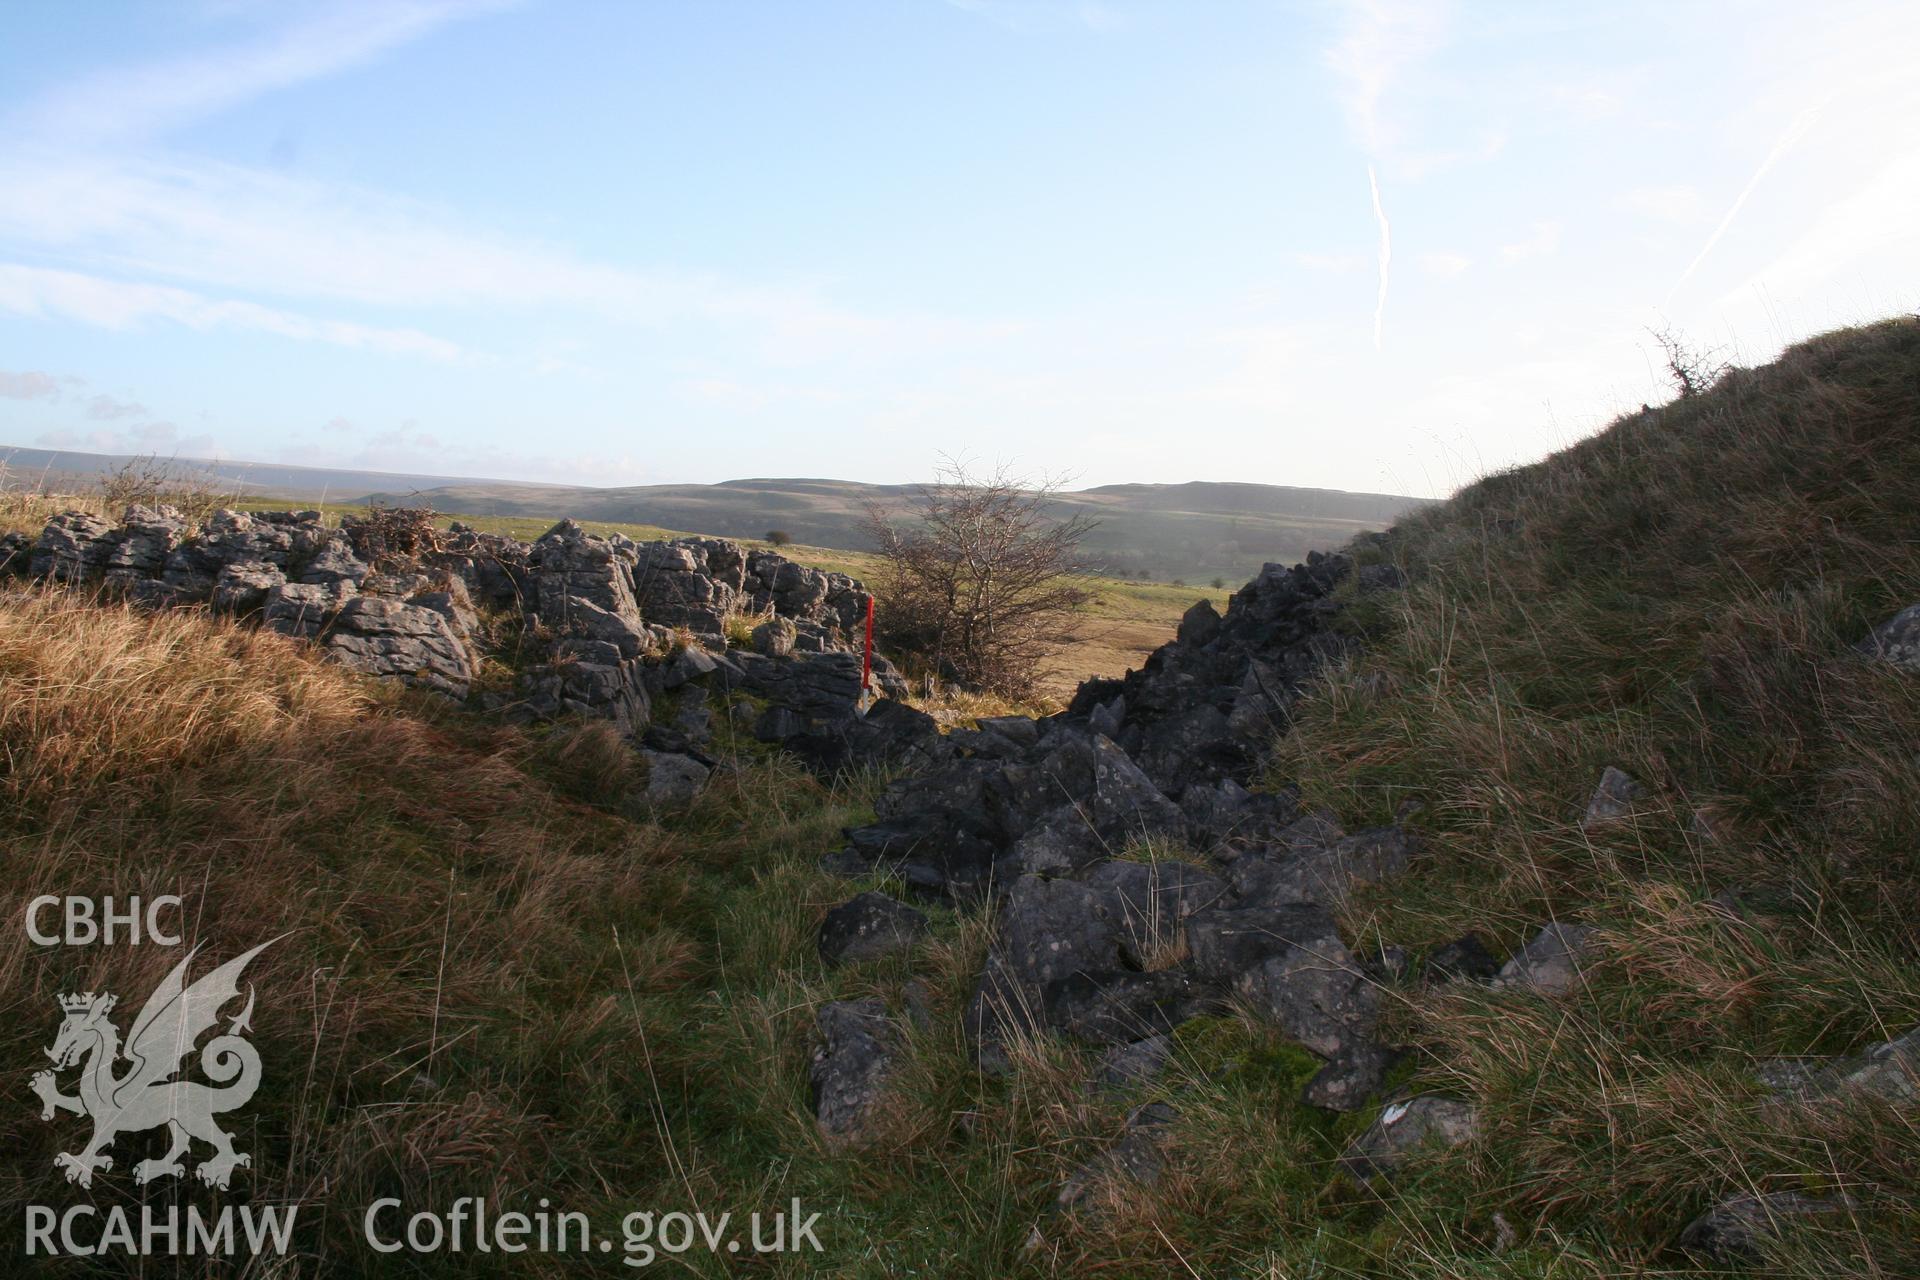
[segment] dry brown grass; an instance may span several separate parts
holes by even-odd
[[[1920,597],[1920,322],[1903,320],[1813,340],[1767,368],[1729,372],[1710,389],[1636,416],[1538,466],[1491,478],[1410,522],[1390,552],[1416,579],[1400,599],[1352,616],[1376,636],[1370,656],[1332,674],[1303,706],[1276,770],[1353,821],[1383,821],[1409,796],[1427,800],[1427,858],[1405,881],[1355,900],[1344,921],[1359,939],[1431,944],[1472,929],[1515,947],[1548,918],[1602,923],[1608,957],[1576,998],[1550,1003],[1508,993],[1424,994],[1395,1007],[1397,1035],[1424,1048],[1427,1083],[1480,1099],[1491,1126],[1484,1145],[1434,1166],[1482,1215],[1499,1210],[1527,1240],[1574,1240],[1606,1276],[1679,1265],[1669,1246],[1683,1222],[1720,1196],[1755,1189],[1848,1189],[1862,1207],[1843,1221],[1811,1223],[1778,1246],[1767,1275],[1904,1275],[1917,1259],[1920,1121],[1866,1101],[1807,1111],[1768,1104],[1750,1070],[1764,1056],[1851,1052],[1920,1024],[1920,855],[1920,681],[1852,651],[1869,626]],[[1632,821],[1584,832],[1577,819],[1602,767],[1622,766],[1655,793]],[[1438,1223],[1409,1217],[1434,1257],[1450,1257]]]
[[[659,832],[562,799],[530,772],[543,748],[524,736],[471,723],[355,678],[285,640],[183,612],[153,616],[50,591],[8,595],[0,610],[0,846],[11,868],[0,909],[17,922],[38,893],[184,898],[185,937],[217,959],[284,933],[247,974],[260,993],[254,1034],[268,1073],[239,1141],[256,1155],[253,1196],[306,1204],[339,1249],[354,1220],[326,1206],[365,1204],[377,1191],[456,1187],[499,1196],[575,1193],[589,1208],[640,1150],[601,1141],[641,1082],[634,1013],[613,1003],[629,976],[642,987],[672,986],[695,948],[668,926],[649,931],[615,982],[612,925],[671,912],[685,879],[662,872],[668,852]],[[19,928],[0,932],[0,1007],[7,1062],[33,1063],[59,1024],[55,996],[74,989],[116,990],[133,1009],[180,954],[160,947],[36,947]],[[10,1204],[67,1199],[51,1160],[79,1137],[19,1105],[0,1124],[0,1139],[13,1154],[0,1193]]]

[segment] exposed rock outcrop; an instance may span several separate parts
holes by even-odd
[[[610,720],[623,732],[648,741],[648,799],[660,807],[684,804],[713,765],[703,753],[715,723],[705,690],[740,691],[772,705],[773,737],[826,767],[866,759],[923,762],[943,756],[936,724],[894,701],[907,691],[898,671],[876,654],[871,694],[863,681],[860,655],[846,651],[870,601],[860,583],[713,537],[649,543],[591,533],[575,521],[562,521],[530,545],[455,523],[441,532],[421,513],[377,512],[329,526],[318,511],[258,512],[218,511],[196,524],[171,507],[132,506],[117,523],[80,510],[57,514],[34,539],[14,538],[0,546],[0,570],[74,584],[96,583],[146,607],[200,606],[256,620],[265,628],[312,643],[353,670],[464,700],[491,661],[515,673],[510,691],[494,680],[476,697],[482,707],[523,721],[578,716]],[[654,707],[663,694],[692,688],[685,721],[654,725]],[[752,650],[728,651],[725,632],[736,613],[760,618]]]

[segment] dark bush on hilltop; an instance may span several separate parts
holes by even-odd
[[[785,530],[775,529],[768,531],[765,535],[765,541],[776,547],[783,547],[791,544],[794,540],[793,535]]]

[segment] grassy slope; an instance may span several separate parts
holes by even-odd
[[[1047,1212],[1060,1177],[1118,1130],[1132,1097],[1089,1095],[1079,1053],[1037,1049],[1012,1081],[982,1081],[965,1066],[955,1023],[985,945],[979,921],[936,913],[934,941],[912,959],[826,972],[812,949],[818,917],[849,890],[813,867],[871,795],[871,781],[829,791],[761,758],[687,817],[662,825],[619,813],[624,765],[604,736],[530,737],[351,681],[282,643],[190,617],[151,619],[48,602],[0,610],[0,714],[10,752],[0,830],[9,864],[30,869],[3,909],[48,885],[186,892],[204,934],[226,948],[297,925],[261,982],[260,1035],[273,1078],[252,1112],[257,1188],[349,1206],[386,1187],[443,1206],[460,1190],[561,1194],[605,1217],[630,1206],[749,1209],[797,1195],[825,1214],[828,1274],[1585,1276],[1692,1273],[1666,1250],[1677,1227],[1723,1193],[1754,1187],[1850,1188],[1862,1207],[1791,1240],[1765,1269],[1777,1274],[1902,1276],[1920,1271],[1920,1140],[1913,1114],[1861,1102],[1815,1114],[1765,1105],[1745,1073],[1756,1055],[1849,1051],[1920,1020],[1913,832],[1920,827],[1920,682],[1863,663],[1847,650],[1869,623],[1920,596],[1920,326],[1908,321],[1819,340],[1704,397],[1633,418],[1545,465],[1489,480],[1415,523],[1395,549],[1418,579],[1396,608],[1367,619],[1374,649],[1311,696],[1278,769],[1353,825],[1423,797],[1430,853],[1408,878],[1347,910],[1349,934],[1417,945],[1476,928],[1510,948],[1550,915],[1605,924],[1609,957],[1578,997],[1398,993],[1390,1003],[1402,1039],[1421,1046],[1416,1083],[1478,1098],[1488,1139],[1429,1159],[1384,1196],[1346,1183],[1330,1160],[1367,1115],[1330,1120],[1293,1103],[1310,1063],[1247,1020],[1191,1025],[1163,1090],[1181,1106],[1168,1178],[1118,1214],[1059,1221]],[[804,1097],[812,1008],[826,998],[880,993],[898,1010],[917,976],[934,1016],[914,1038],[881,1140],[865,1152],[829,1153],[814,1136]],[[27,1063],[52,1030],[52,996],[74,982],[138,990],[168,959],[150,952],[38,952],[0,933],[4,1060]],[[1612,762],[1647,780],[1660,799],[1636,821],[1588,839],[1576,822],[1595,775]],[[0,1192],[55,1200],[49,1129],[18,1107],[0,1134],[18,1152]],[[1691,830],[1695,808],[1711,814],[1712,841]]]
[[[1478,994],[1410,999],[1398,1012],[1404,1035],[1432,1050],[1426,1081],[1479,1097],[1492,1115],[1491,1139],[1436,1171],[1468,1187],[1453,1226],[1481,1236],[1497,1210],[1528,1240],[1591,1258],[1571,1275],[1654,1265],[1672,1229],[1719,1195],[1751,1189],[1847,1187],[1864,1206],[1785,1249],[1780,1266],[1793,1274],[1920,1274],[1920,1136],[1914,1113],[1863,1103],[1818,1114],[1767,1106],[1746,1077],[1754,1057],[1853,1051],[1920,1023],[1920,682],[1849,651],[1870,625],[1920,597],[1920,325],[1908,319],[1812,340],[1765,369],[1737,372],[1711,393],[1635,416],[1541,465],[1486,480],[1410,524],[1398,552],[1420,581],[1387,617],[1373,653],[1309,701],[1276,769],[1352,821],[1382,820],[1410,796],[1428,801],[1432,856],[1412,877],[1348,913],[1354,933],[1408,943],[1439,941],[1473,927],[1514,946],[1546,917],[1604,923],[1611,956],[1582,998],[1560,1004]],[[1639,821],[1587,837],[1576,821],[1604,765],[1624,766],[1658,794]],[[1436,1243],[1450,1227],[1436,1216],[1415,1224]]]

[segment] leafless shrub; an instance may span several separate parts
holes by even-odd
[[[375,505],[364,516],[344,518],[341,524],[356,555],[374,568],[388,570],[410,565],[423,555],[442,550],[445,536],[436,523],[436,513],[429,507],[392,507]]]
[[[1688,398],[1710,390],[1731,368],[1730,363],[1719,359],[1721,348],[1704,349],[1695,347],[1671,327],[1649,331],[1660,347],[1667,363],[1668,375],[1680,397]]]
[[[1056,521],[1046,508],[1063,483],[1056,478],[1032,483],[1002,465],[983,477],[971,474],[963,463],[949,459],[938,469],[936,482],[919,490],[905,525],[879,505],[869,503],[862,527],[883,558],[876,620],[884,639],[895,649],[968,686],[1016,698],[1030,696],[1037,682],[1039,661],[1064,643],[1066,618],[1089,598],[1074,577],[1085,572],[1079,545],[1096,523],[1083,515]]]
[[[237,502],[238,495],[210,469],[150,455],[132,457],[100,475],[96,487],[109,515],[116,516],[130,505],[172,505],[193,521],[204,520],[211,512]]]

